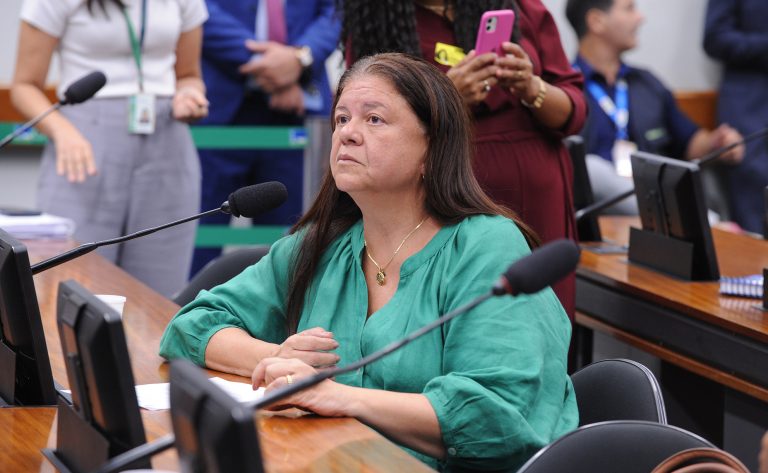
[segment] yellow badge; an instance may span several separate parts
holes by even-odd
[[[434,58],[437,63],[452,67],[459,63],[466,55],[462,48],[455,46],[438,42],[435,44],[435,54]]]

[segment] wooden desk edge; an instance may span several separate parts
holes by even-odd
[[[676,353],[657,344],[645,340],[592,317],[582,312],[577,311],[575,315],[575,322],[584,327],[604,333],[616,339],[629,344],[663,360],[723,385],[768,403],[768,389],[762,387],[731,374],[721,371],[697,361],[689,357]]]

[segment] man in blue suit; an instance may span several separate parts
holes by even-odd
[[[744,135],[753,134],[768,125],[768,30],[764,21],[768,15],[768,3],[764,0],[710,0],[706,15],[704,48],[709,55],[722,61],[725,67],[719,91],[717,116],[720,123],[730,123]],[[768,214],[764,200],[764,190],[768,184],[768,147],[763,139],[748,144],[743,162],[730,170],[729,177],[731,207],[734,218],[744,229],[757,233],[768,232],[768,228],[764,228],[764,220]]]
[[[209,115],[201,125],[302,126],[306,115],[327,116],[330,109],[331,93],[324,62],[337,46],[341,26],[334,10],[334,0],[282,0],[284,40],[274,40],[272,33],[278,22],[272,22],[270,0],[206,0],[210,16],[204,27],[202,66],[210,107]],[[277,209],[262,216],[257,223],[290,225],[300,216],[302,208],[302,150],[231,150],[213,149],[200,151],[203,180],[201,206],[205,210],[218,207],[232,191],[245,185],[271,180],[283,182],[288,190],[288,201]],[[192,275],[221,252],[215,249],[198,249],[195,253]],[[226,224],[229,217],[223,214],[202,219],[205,224]]]

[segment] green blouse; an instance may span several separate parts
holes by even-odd
[[[533,295],[495,297],[379,361],[357,371],[338,377],[336,381],[353,386],[423,394],[428,398],[438,417],[447,456],[441,467],[510,470],[516,469],[540,448],[577,426],[578,414],[573,388],[565,371],[571,324],[551,288]],[[530,252],[523,236],[513,221],[497,216],[475,216],[441,229],[425,247],[402,263],[398,290],[386,305],[367,318],[367,288],[362,270],[363,228],[361,220],[335,240],[325,252],[306,297],[298,331],[318,326],[334,333],[341,367],[355,361],[404,336],[487,291],[509,264]],[[198,295],[173,318],[162,337],[160,354],[169,359],[183,356],[203,366],[206,347],[211,336],[225,327],[238,327],[267,342],[280,343],[286,338],[284,311],[290,270],[289,263],[300,236],[295,233],[276,242],[266,257],[226,283]],[[410,452],[433,467],[439,466],[436,459]]]

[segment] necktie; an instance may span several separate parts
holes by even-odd
[[[287,38],[285,19],[283,4],[283,0],[266,0],[268,29],[268,39],[285,45]]]

